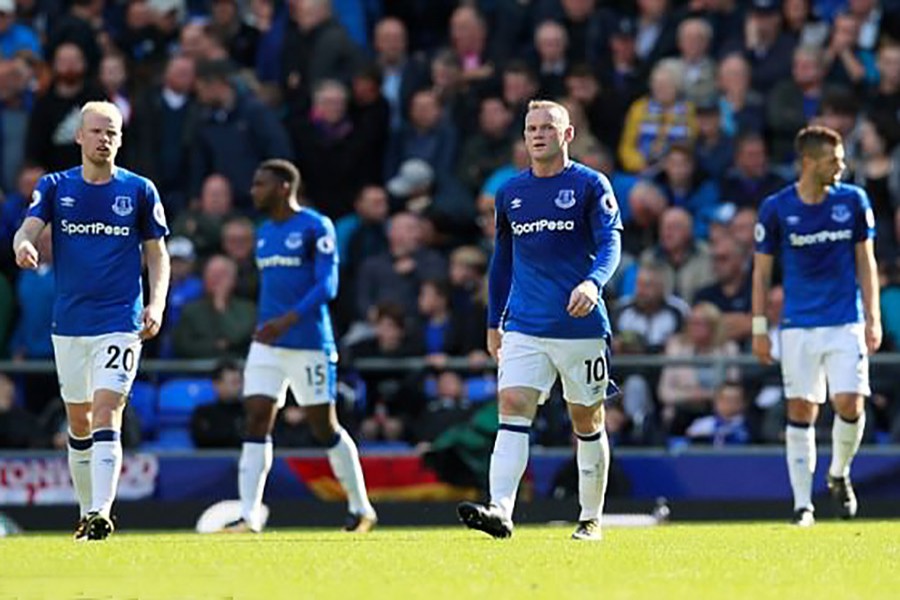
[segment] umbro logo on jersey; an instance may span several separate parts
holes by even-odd
[[[132,199],[126,196],[117,196],[112,206],[113,213],[123,217],[132,213],[134,209]]]
[[[513,210],[517,209],[521,207],[523,202],[521,198],[515,197],[510,203],[510,209]]]
[[[790,215],[786,217],[786,221],[788,225],[795,225],[799,224],[800,220],[800,217],[795,215]]]
[[[66,196],[60,199],[60,206],[67,208],[71,208],[76,204],[76,199],[72,197]]]
[[[564,209],[568,209],[572,207],[576,204],[575,191],[571,189],[561,189],[554,201],[555,205],[559,208]]]

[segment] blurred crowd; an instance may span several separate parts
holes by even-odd
[[[876,215],[886,350],[898,350],[900,339],[900,0],[207,0],[0,0],[0,357],[20,361],[51,358],[50,317],[54,287],[50,235],[41,238],[42,265],[35,271],[17,271],[10,244],[39,176],[76,165],[81,158],[74,137],[80,105],[95,98],[113,101],[126,117],[119,164],[154,179],[171,224],[172,282],[163,332],[143,353],[144,358],[242,359],[254,330],[258,276],[254,259],[256,222],[249,198],[249,182],[259,161],[278,156],[293,159],[303,175],[304,200],[335,220],[341,260],[341,291],[331,310],[341,342],[342,395],[351,399],[354,430],[364,441],[427,445],[496,396],[484,346],[485,276],[493,242],[493,197],[497,188],[529,162],[521,138],[526,102],[537,97],[559,100],[569,109],[576,131],[571,156],[610,175],[625,222],[623,265],[607,289],[617,355],[732,356],[747,351],[750,331],[750,277],[756,209],[763,198],[796,177],[792,138],[806,123],[826,124],[844,135],[848,166],[845,179],[867,189]],[[784,416],[777,375],[762,369],[674,366],[661,369],[615,370],[624,394],[608,408],[607,425],[614,443],[625,445],[688,443],[736,444],[780,441]],[[60,422],[55,377],[0,377],[0,448],[51,445]],[[223,366],[215,372],[224,419],[201,415],[193,422],[194,443],[202,446],[238,444],[208,422],[239,422],[239,370]],[[874,373],[869,440],[900,441],[900,399],[896,379]],[[542,411],[534,441],[550,446],[569,443],[565,412],[559,402]],[[355,359],[425,357],[426,371],[354,372]],[[302,410],[294,406],[280,417],[295,444],[304,445]],[[771,292],[769,323],[776,323],[783,291],[777,285]],[[468,357],[469,372],[446,370],[448,356]]]

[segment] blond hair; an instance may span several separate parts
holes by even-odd
[[[532,100],[528,102],[527,112],[538,110],[546,110],[550,112],[554,120],[567,128],[571,123],[568,109],[563,105],[557,102],[546,100]]]
[[[121,112],[117,106],[113,103],[108,101],[90,101],[83,105],[80,112],[79,128],[83,127],[85,116],[89,113],[97,114],[110,119],[121,129],[123,122],[123,117]]]

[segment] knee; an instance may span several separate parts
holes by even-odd
[[[864,400],[862,396],[853,394],[854,395],[840,396],[836,397],[834,403],[835,412],[846,421],[854,421],[858,419],[864,411]]]
[[[522,416],[529,417],[532,411],[532,404],[523,392],[513,389],[501,390],[499,397],[499,412],[501,415],[514,416]]]
[[[74,436],[78,438],[85,438],[91,435],[91,420],[88,411],[76,410],[78,411],[70,411],[68,417],[68,422],[69,428]]]
[[[814,422],[818,411],[818,406],[814,403],[802,400],[788,400],[787,413],[787,417],[789,421],[800,423],[810,424]]]
[[[598,431],[603,423],[604,417],[604,412],[602,405],[592,409],[586,408],[583,410],[572,411],[571,417],[573,428],[576,434],[590,434]]]

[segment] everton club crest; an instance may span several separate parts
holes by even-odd
[[[575,192],[571,189],[561,189],[555,199],[555,205],[561,209],[568,209],[572,207],[576,204]]]

